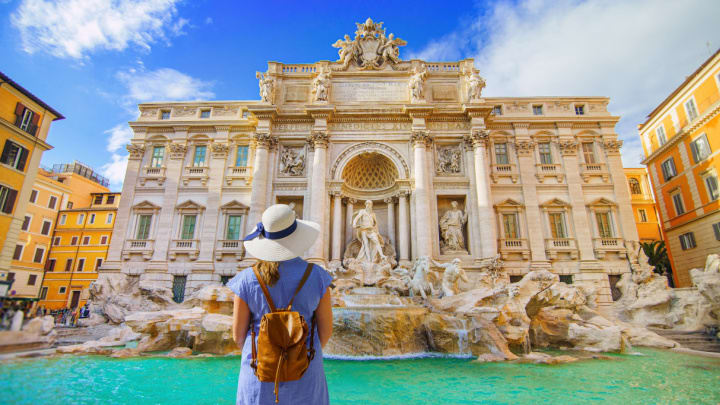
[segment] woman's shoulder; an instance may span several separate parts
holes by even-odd
[[[227,282],[226,286],[238,295],[242,297],[243,295],[242,291],[248,284],[255,280],[255,276],[251,267],[247,267],[239,272],[231,279]]]

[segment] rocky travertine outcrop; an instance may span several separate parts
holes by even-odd
[[[4,353],[28,350],[34,350],[48,348],[52,346],[55,342],[56,336],[54,329],[54,321],[53,316],[47,316],[34,318],[27,322],[20,331],[0,331],[0,353]]]

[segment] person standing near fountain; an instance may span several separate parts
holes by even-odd
[[[262,404],[330,404],[323,364],[322,348],[329,340],[332,333],[332,314],[330,284],[333,278],[320,266],[310,265],[299,256],[310,248],[320,232],[320,226],[313,222],[296,219],[295,213],[288,205],[276,204],[266,209],[255,230],[243,240],[246,251],[259,260],[252,268],[245,268],[226,284],[234,293],[233,337],[238,347],[242,349],[242,360],[238,383],[236,405]],[[302,318],[309,321],[315,317],[318,331],[309,330],[310,341],[305,344],[311,348],[309,366],[299,380],[279,382],[279,403],[274,390],[276,385],[272,382],[261,382],[255,373],[252,359],[258,356],[254,350],[253,340],[257,335],[263,316],[271,312],[270,301],[278,308],[286,308],[292,304],[289,310],[298,312]],[[283,335],[274,330],[269,330],[270,340],[281,340]],[[263,287],[267,288],[270,300],[264,296]]]

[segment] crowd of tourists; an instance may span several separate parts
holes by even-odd
[[[79,319],[86,318],[90,316],[90,310],[87,304],[80,307],[71,308],[67,307],[59,310],[49,310],[41,305],[33,305],[26,302],[20,302],[4,301],[0,303],[0,330],[20,330],[24,322],[37,317],[43,317],[47,315],[53,316],[56,326],[72,327],[76,327]]]

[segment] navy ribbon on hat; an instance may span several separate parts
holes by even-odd
[[[273,240],[274,239],[280,239],[288,236],[294,232],[297,227],[297,221],[295,220],[290,226],[282,230],[275,232],[271,232],[265,229],[261,221],[258,223],[254,232],[248,235],[244,239],[244,241],[248,241],[254,239],[259,236],[262,235],[264,238]]]

